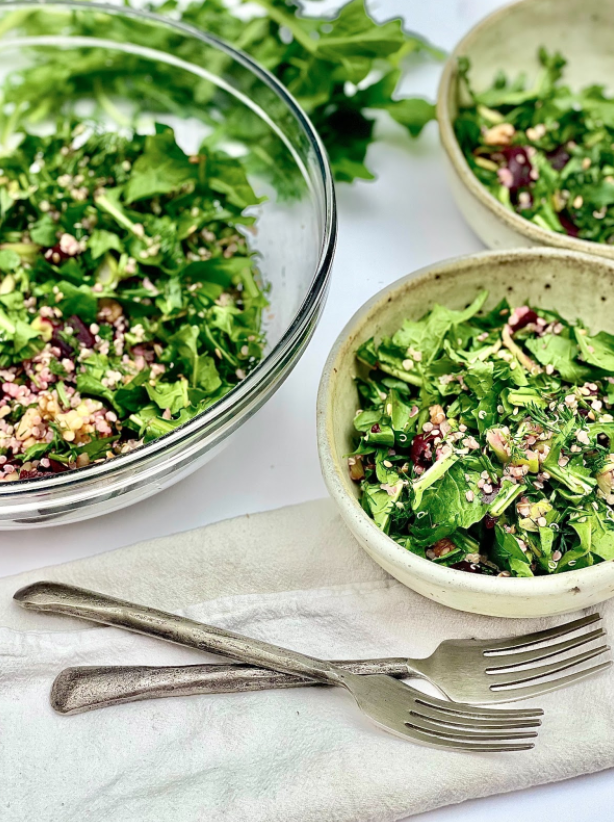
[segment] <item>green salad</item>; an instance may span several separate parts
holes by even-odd
[[[360,484],[362,505],[379,528],[408,550],[435,563],[470,572],[503,576],[530,577],[582,568],[614,558],[614,415],[614,336],[602,331],[593,336],[581,321],[570,323],[555,311],[526,306],[511,308],[505,300],[484,314],[485,291],[463,312],[437,305],[419,321],[406,321],[391,338],[366,341],[357,351],[361,374],[357,382],[361,406],[354,421],[359,443],[348,461],[351,478]]]
[[[0,481],[43,476],[111,457],[169,432],[214,403],[242,380],[262,356],[261,312],[267,303],[243,232],[255,221],[244,210],[258,202],[239,161],[207,147],[189,156],[177,145],[172,128],[158,124],[151,135],[106,131],[94,122],[60,119],[51,137],[20,133],[18,146],[2,155],[0,177]]]
[[[542,71],[531,83],[524,75],[511,79],[501,72],[494,79],[491,88],[477,92],[469,82],[470,66],[467,58],[462,58],[459,65],[462,90],[467,102],[460,109],[454,125],[458,141],[473,172],[488,190],[505,206],[544,229],[600,243],[614,243],[614,98],[607,96],[603,85],[596,84],[574,92],[562,80],[566,60],[558,53],[552,55],[541,49],[539,55]]]

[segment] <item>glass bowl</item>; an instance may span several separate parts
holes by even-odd
[[[254,60],[210,34],[154,14],[91,2],[6,2],[0,14],[0,80],[5,81],[15,69],[36,62],[43,72],[46,61],[65,65],[72,97],[77,94],[86,110],[92,103],[94,83],[117,112],[125,109],[138,86],[143,122],[157,120],[173,126],[179,143],[188,153],[209,129],[222,134],[226,117],[233,118],[234,141],[225,150],[247,156],[245,145],[236,139],[238,121],[251,148],[248,176],[257,194],[267,197],[255,210],[258,231],[250,239],[270,304],[263,323],[267,341],[264,359],[228,394],[210,408],[167,435],[107,461],[44,478],[0,484],[0,529],[14,529],[77,521],[124,507],[162,490],[205,463],[221,449],[224,440],[267,401],[297,363],[315,329],[325,301],[336,240],[336,215],[333,183],[325,151],[310,121],[282,85]],[[41,98],[23,101],[44,111],[46,101]],[[132,92],[123,99],[118,74]]]

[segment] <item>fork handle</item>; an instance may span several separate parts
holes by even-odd
[[[88,590],[60,583],[40,581],[25,587],[15,593],[14,598],[22,607],[35,611],[65,615],[114,626],[186,646],[218,654],[257,666],[306,677],[329,684],[345,686],[345,682],[352,675],[328,661],[318,659],[259,640],[245,637],[237,633],[211,626],[173,614],[128,602]]]
[[[311,679],[239,664],[216,665],[202,664],[187,666],[90,666],[65,668],[56,678],[51,688],[51,705],[58,713],[68,715],[124,703],[164,697],[247,692],[292,688],[320,684]],[[359,675],[384,674],[400,678],[409,676],[406,660],[399,658],[333,662],[335,666]]]

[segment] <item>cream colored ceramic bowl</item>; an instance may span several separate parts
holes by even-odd
[[[612,46],[612,32],[614,28],[614,3],[601,0],[522,0],[495,12],[472,29],[458,44],[445,66],[438,93],[437,112],[441,140],[446,153],[448,175],[454,197],[467,222],[487,246],[496,249],[547,245],[595,254],[614,259],[614,247],[571,237],[546,230],[510,211],[488,192],[471,171],[456,140],[453,124],[457,114],[459,97],[457,63],[459,55],[470,58],[472,83],[478,91],[489,86],[500,69],[513,77],[523,70],[530,79],[538,73],[537,49],[542,45],[550,51],[560,51],[568,60],[564,79],[573,89],[596,83],[608,84],[614,75],[614,50]]]
[[[536,578],[507,578],[483,576],[443,567],[408,552],[379,530],[358,504],[358,486],[349,479],[346,455],[355,448],[353,421],[358,405],[355,353],[360,344],[371,337],[391,336],[406,318],[417,320],[437,302],[454,309],[465,308],[484,287],[490,291],[487,309],[505,297],[518,306],[528,299],[533,305],[554,308],[569,319],[583,318],[595,332],[604,329],[614,333],[614,263],[592,256],[549,248],[476,254],[440,263],[403,278],[378,293],[355,314],[339,336],[327,360],[319,388],[317,426],[320,460],[325,482],[346,523],[373,560],[408,587],[429,598],[458,610],[503,617],[534,617],[568,612],[596,604],[614,595],[614,562],[607,562],[585,569]]]

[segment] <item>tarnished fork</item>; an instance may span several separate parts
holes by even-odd
[[[393,658],[335,661],[334,665],[355,674],[365,675],[382,674],[399,678],[415,676],[427,679],[451,700],[477,705],[522,700],[562,688],[607,669],[612,663],[608,658],[591,665],[591,660],[604,656],[609,650],[603,629],[597,626],[601,618],[597,613],[543,631],[499,640],[449,640],[442,642],[431,656],[423,659]],[[52,687],[51,700],[55,710],[65,715],[122,703],[161,697],[248,692],[323,684],[304,676],[296,676],[246,665],[228,664],[201,664],[185,666],[82,666],[67,668],[58,675]]]
[[[542,713],[540,709],[520,710],[501,710],[454,704],[427,696],[398,680],[386,675],[357,675],[326,661],[172,614],[123,601],[87,590],[50,582],[38,582],[19,590],[14,597],[23,607],[37,611],[62,614],[115,626],[187,646],[220,654],[255,665],[311,678],[326,684],[344,687],[352,694],[364,715],[389,732],[428,746],[462,751],[497,752],[526,750],[532,748]]]

